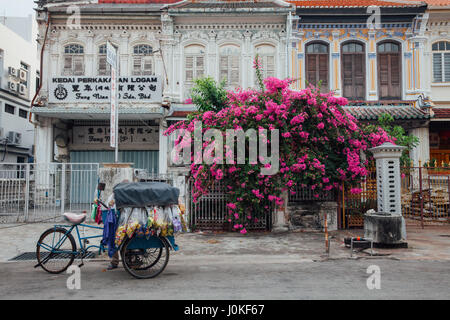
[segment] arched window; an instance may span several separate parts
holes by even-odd
[[[200,45],[190,45],[185,48],[184,52],[185,54],[185,86],[189,91],[193,87],[195,79],[203,77],[205,74],[205,48]]]
[[[64,47],[64,67],[63,74],[69,76],[80,76],[84,75],[85,70],[84,63],[84,46],[77,44],[70,44]]]
[[[440,41],[432,44],[433,58],[433,82],[450,82],[450,41]]]
[[[219,72],[220,81],[225,80],[226,88],[231,89],[240,86],[240,57],[241,55],[240,51],[240,47],[235,45],[225,45],[220,48],[219,67]]]
[[[259,56],[259,57],[263,79],[270,77],[275,77],[276,75],[275,57],[276,51],[275,47],[273,45],[263,44],[262,45],[256,46],[255,50],[257,55]],[[255,84],[257,84],[257,80],[255,76]]]
[[[321,83],[321,92],[329,92],[329,47],[327,44],[319,42],[314,42],[306,45],[306,79],[308,83],[318,87],[320,81]]]
[[[387,100],[401,99],[402,96],[401,91],[401,48],[399,43],[389,41],[378,44],[377,48],[378,70],[378,77],[379,99],[389,99]]]
[[[342,45],[341,52],[342,58],[341,62],[342,66],[341,68],[342,88],[343,96],[350,100],[365,100],[365,84],[366,80],[365,71],[365,51],[364,44],[357,42],[347,42]]]
[[[133,65],[132,75],[136,76],[147,75],[153,75],[154,73],[153,48],[149,45],[142,44],[134,46],[133,51]]]

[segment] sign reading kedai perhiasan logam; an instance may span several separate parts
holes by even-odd
[[[56,77],[51,79],[49,87],[49,103],[110,103],[111,77]],[[162,101],[162,79],[158,76],[135,76],[131,77],[120,77],[118,82],[118,96],[119,102],[141,103],[158,103]]]

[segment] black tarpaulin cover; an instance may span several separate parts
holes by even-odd
[[[174,205],[178,204],[178,200],[180,192],[178,188],[173,187],[165,183],[159,182],[142,182],[140,183],[122,183],[115,186],[113,190],[117,208],[132,207],[159,206]]]

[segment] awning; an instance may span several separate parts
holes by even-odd
[[[40,116],[53,118],[77,120],[106,120],[110,118],[110,105],[104,106],[98,106],[94,107],[90,106],[82,107],[65,106],[49,107],[36,107],[32,108],[31,112]],[[119,107],[119,120],[134,120],[138,118],[142,120],[149,120],[161,118],[163,115],[163,109],[160,105],[151,105],[128,107]]]
[[[357,119],[365,121],[378,120],[379,116],[385,113],[389,114],[396,120],[423,120],[430,119],[431,115],[427,112],[421,109],[415,107],[409,106],[348,106],[343,108]]]

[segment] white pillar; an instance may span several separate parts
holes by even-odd
[[[391,143],[384,143],[383,145],[370,149],[376,160],[377,180],[377,192],[378,212],[383,213],[388,213],[392,215],[402,215],[401,210],[401,188],[400,165],[400,158],[405,147],[395,145]]]
[[[162,120],[160,122],[159,130],[160,128],[159,139],[159,174],[165,174],[167,173],[168,165],[168,142],[169,140],[167,136],[164,136],[164,131],[167,130],[167,126],[164,125],[166,121]]]
[[[429,127],[423,127],[417,128],[411,130],[410,134],[419,138],[419,145],[411,150],[411,159],[413,162],[414,166],[419,166],[419,160],[422,166],[423,165],[428,162],[429,162],[430,158],[429,134]]]

